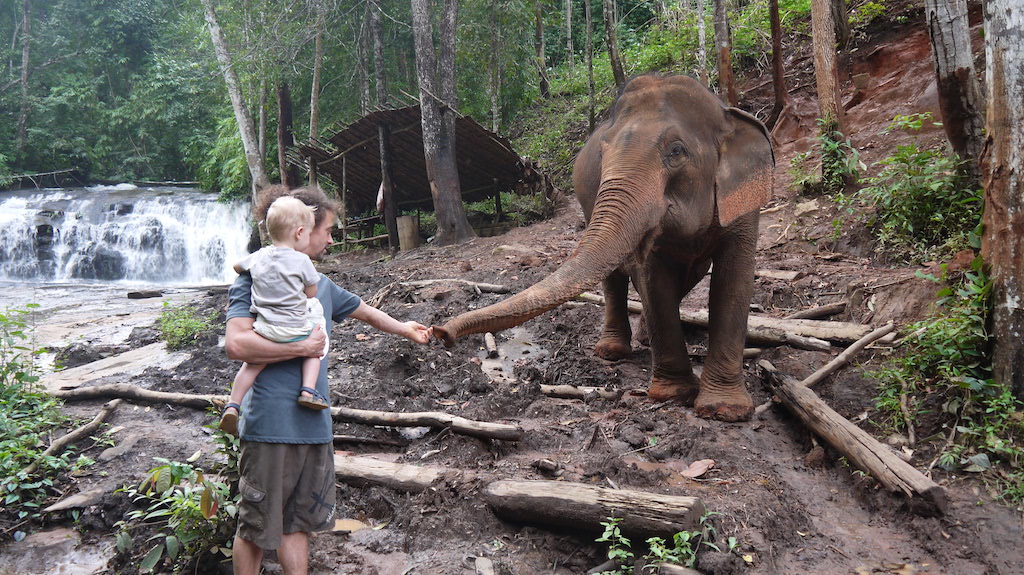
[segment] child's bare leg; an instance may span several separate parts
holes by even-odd
[[[299,397],[297,401],[301,406],[318,410],[330,407],[328,400],[316,391],[316,385],[319,375],[321,364],[321,358],[310,357],[303,360],[302,373],[302,386]]]
[[[240,413],[240,405],[245,395],[252,387],[256,378],[266,365],[243,363],[236,376],[232,386],[229,400],[222,417],[218,428],[225,432],[237,436],[237,426]]]

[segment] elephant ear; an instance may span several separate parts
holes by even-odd
[[[740,216],[761,208],[770,201],[773,184],[774,160],[769,134],[763,124],[750,114],[735,108],[729,108],[725,110],[727,122],[731,122],[733,129],[720,145],[718,169],[716,173],[715,190],[719,224],[724,227]]]

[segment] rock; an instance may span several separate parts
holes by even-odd
[[[6,545],[0,559],[0,574],[36,575],[61,573],[67,575],[84,575],[106,571],[109,560],[115,555],[113,545],[80,547],[81,539],[77,532],[67,527],[29,534],[23,541]]]
[[[819,445],[812,448],[804,458],[804,464],[810,468],[822,468],[824,465],[825,451],[822,446]]]
[[[141,290],[139,291],[130,291],[126,294],[128,299],[143,299],[161,297],[163,296],[163,292],[159,290]]]
[[[95,487],[63,499],[43,510],[46,513],[70,509],[87,507],[95,504],[99,502],[107,492],[106,487]]]
[[[127,437],[118,445],[108,448],[101,452],[97,458],[98,461],[102,462],[106,462],[121,456],[131,449],[137,443],[141,436],[137,434],[132,434]]]

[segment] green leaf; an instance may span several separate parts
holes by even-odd
[[[140,571],[144,573],[151,573],[161,558],[164,550],[164,544],[158,544],[151,549],[142,560],[140,563]]]
[[[121,553],[125,553],[131,548],[132,544],[132,537],[125,531],[121,531],[117,533],[115,538],[117,550]]]
[[[172,559],[176,559],[178,554],[180,550],[180,543],[177,537],[173,535],[167,535],[165,542],[168,556]]]

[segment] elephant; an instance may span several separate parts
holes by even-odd
[[[743,355],[749,307],[753,294],[755,256],[760,208],[767,204],[772,194],[774,157],[767,129],[753,115],[725,105],[701,83],[689,76],[636,76],[624,87],[612,107],[609,118],[594,131],[576,158],[572,180],[587,223],[577,249],[559,268],[529,288],[501,302],[457,316],[433,331],[448,347],[465,334],[497,331],[516,326],[569,300],[602,280],[606,304],[603,328],[595,348],[597,357],[619,360],[632,353],[626,294],[630,280],[640,297],[650,338],[652,368],[647,397],[657,401],[676,399],[694,407],[697,416],[725,421],[746,421],[753,415],[753,402],[743,383]],[[692,371],[679,316],[680,301],[713,267],[709,298],[709,349],[699,381]]]

